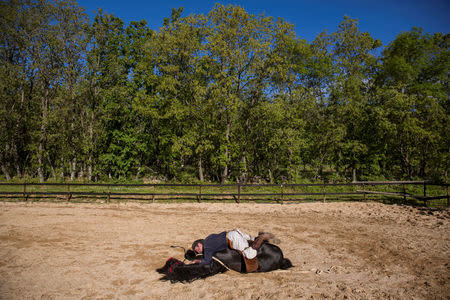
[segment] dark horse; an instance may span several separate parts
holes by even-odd
[[[192,264],[185,264],[181,261],[171,257],[162,268],[157,269],[158,273],[165,274],[160,280],[170,280],[172,283],[177,282],[189,282],[197,279],[204,278],[220,273],[226,272],[228,269],[243,273],[247,272],[246,271],[244,260],[241,254],[234,249],[228,248],[215,254],[213,259],[210,264],[206,265]],[[284,258],[282,251],[278,246],[266,242],[257,250],[258,268],[256,272],[267,272],[279,269],[287,269],[293,266],[289,259]],[[199,259],[198,255],[196,256],[194,251],[188,250],[185,254],[185,258],[189,260]]]

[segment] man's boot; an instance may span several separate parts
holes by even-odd
[[[267,232],[259,232],[258,234],[260,235],[265,234],[267,236],[266,241],[272,244],[273,244],[277,245],[281,243],[281,240],[275,237],[275,235],[271,233]]]
[[[259,235],[256,237],[252,243],[251,247],[256,250],[258,250],[261,246],[263,242],[268,240],[270,239],[274,239],[274,235],[270,233],[264,232],[259,232]]]

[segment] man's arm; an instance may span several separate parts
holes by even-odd
[[[212,249],[207,248],[205,249],[204,250],[204,256],[202,260],[200,261],[200,265],[203,265],[210,264],[212,257],[214,253],[213,251],[212,253]]]

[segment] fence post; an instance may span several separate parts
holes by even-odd
[[[448,182],[446,187],[447,201],[447,207],[449,207],[450,206],[450,202],[449,199],[450,201],[449,194],[449,187]]]
[[[67,195],[68,193],[67,197],[67,201],[70,202],[71,198],[70,187],[70,183],[68,183],[67,186]]]
[[[199,194],[197,198],[198,203],[202,202],[201,201],[202,187],[203,186],[199,185]]]
[[[26,197],[26,183],[24,183],[23,194],[23,200],[26,201],[28,200],[28,197]]]
[[[423,184],[423,196],[426,197],[426,181],[424,181]]]
[[[237,203],[240,203],[240,199],[241,195],[240,196],[241,192],[241,187],[240,183],[237,184],[238,190],[238,194]]]
[[[366,193],[365,190],[366,192],[365,187],[365,183],[363,183],[363,187],[364,201],[366,201]]]
[[[323,203],[326,203],[326,183],[324,180],[323,188],[324,198],[323,199]]]
[[[406,204],[406,188],[404,182],[402,185],[404,197],[403,195],[403,202],[404,200],[403,204]]]
[[[285,185],[281,184],[281,204],[284,204],[284,186]]]
[[[110,203],[110,185],[108,184],[107,199],[107,203]]]
[[[153,190],[152,199],[152,203],[155,203],[155,190],[156,188],[154,183],[153,185]]]

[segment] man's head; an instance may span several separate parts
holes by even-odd
[[[203,241],[204,241],[203,239],[199,239],[199,240],[194,241],[193,245],[192,243],[192,248],[195,252],[200,254],[203,253]]]

